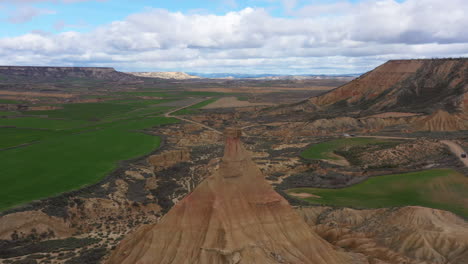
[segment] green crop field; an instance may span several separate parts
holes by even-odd
[[[308,148],[301,153],[301,157],[308,159],[327,159],[336,160],[340,158],[333,155],[334,151],[342,148],[356,146],[361,145],[374,144],[387,144],[390,142],[397,142],[394,140],[383,139],[369,138],[343,138],[341,139],[333,140],[316,144]]]
[[[38,142],[25,147],[0,151],[0,211],[13,206],[79,188],[83,186],[95,183],[116,168],[118,161],[137,157],[150,152],[159,146],[160,138],[135,131],[149,127],[177,122],[174,118],[155,117],[153,118],[140,118],[121,121],[105,124],[98,130],[89,130],[82,133],[65,133],[52,137],[45,136]],[[26,135],[18,141],[30,140],[33,135]]]
[[[9,112],[4,112],[0,120],[0,211],[31,201],[52,196],[98,182],[115,168],[119,161],[144,155],[158,148],[160,141],[159,137],[140,132],[145,128],[178,122],[177,119],[161,117],[160,115],[174,108],[169,106],[160,106],[160,104],[189,97],[204,97],[213,93],[201,92],[167,91],[161,92],[141,92],[115,93],[108,99],[115,99],[107,102],[62,104],[61,109],[42,111],[25,111],[15,113],[15,117],[8,118]],[[193,111],[215,101],[213,97],[181,111]],[[164,99],[143,99],[135,96],[164,97]]]
[[[5,99],[1,99],[0,97],[0,104],[20,104],[24,102],[16,100]]]
[[[195,113],[194,109],[195,110],[199,109],[214,102],[218,100],[220,98],[211,98],[207,100],[206,100],[191,106],[173,113],[175,115],[184,115],[191,114]]]
[[[14,112],[4,111],[0,111],[0,117],[3,116],[9,116],[16,115],[19,113]]]
[[[57,135],[57,132],[49,130],[28,129],[14,128],[0,128],[0,149],[2,149],[17,146],[23,144],[32,142],[43,139],[47,137],[53,136]]]
[[[119,115],[133,110],[139,107],[135,106],[123,104],[108,103],[79,103],[75,104],[69,104],[63,105],[63,109],[52,110],[48,111],[28,111],[24,113],[31,115],[46,115],[50,118],[60,118],[78,120],[91,120],[96,121],[106,117]]]
[[[0,126],[8,126],[22,128],[47,129],[55,129],[53,130],[76,128],[88,124],[88,122],[77,120],[53,119],[34,117],[17,117],[13,118],[0,118]]]
[[[118,93],[118,94],[126,96],[139,96],[158,97],[171,97],[174,95],[168,92],[159,92],[143,91],[139,91],[141,92],[135,91],[137,92],[122,92]]]
[[[361,183],[346,188],[336,189],[304,188],[297,188],[288,190],[287,194],[300,193],[308,193],[315,196],[302,199],[315,204],[363,208],[374,208],[404,206],[422,206],[441,209],[451,211],[461,216],[468,217],[468,178],[462,174],[452,169],[433,169],[423,171],[400,174],[379,176],[373,177]]]

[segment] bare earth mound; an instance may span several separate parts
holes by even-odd
[[[347,256],[334,250],[332,246],[315,234],[306,223],[292,208],[285,199],[273,190],[241,144],[239,130],[228,130],[224,156],[218,170],[204,181],[190,194],[172,208],[158,224],[144,226],[122,241],[110,258],[109,263],[184,263],[197,264],[224,263],[228,264],[247,263],[298,263],[325,264],[354,263]]]

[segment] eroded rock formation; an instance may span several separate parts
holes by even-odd
[[[214,263],[308,263],[312,264],[353,263],[351,258],[343,253],[335,251],[333,247],[313,232],[306,223],[292,208],[285,199],[273,190],[240,142],[240,129],[227,129],[226,135],[225,153],[218,170],[204,181],[190,194],[172,208],[159,223],[144,226],[123,240],[111,256],[108,263],[188,263],[192,264],[199,263],[207,264]]]

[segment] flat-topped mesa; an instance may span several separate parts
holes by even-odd
[[[141,79],[139,77],[116,71],[114,68],[108,67],[62,67],[40,66],[0,66],[0,72],[6,79],[11,78],[15,80],[53,80],[58,80],[62,79],[69,80],[68,78],[86,78],[103,80],[114,81],[137,81]]]

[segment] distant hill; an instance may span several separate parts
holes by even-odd
[[[373,130],[388,127],[392,127],[397,130],[418,131],[449,131],[468,130],[468,59],[463,57],[458,59],[428,59],[406,60],[391,60],[369,72],[339,87],[319,96],[297,103],[264,110],[263,114],[289,120],[302,120],[315,121],[309,124],[309,130],[323,130],[323,122],[330,122],[330,130],[336,130],[336,126],[343,121],[345,129],[362,129]]]
[[[453,113],[468,110],[468,59],[462,58],[458,59],[435,59],[413,60],[392,60],[363,75],[358,78],[319,97],[311,98],[309,102],[321,108],[340,107],[351,107],[366,111],[378,112],[385,111],[434,112],[439,109]]]
[[[198,76],[190,75],[186,73],[182,72],[127,72],[127,74],[130,74],[135,76],[151,78],[172,79],[180,80],[191,79],[199,79],[200,77]]]
[[[353,77],[351,78],[357,77],[361,74],[348,74],[326,75],[316,75],[312,74],[298,75],[271,74],[255,74],[233,73],[187,73],[189,74],[199,76],[205,78],[233,79],[248,79],[271,80],[290,80],[313,79],[335,79],[344,77],[348,78]]]
[[[106,67],[50,67],[28,66],[0,66],[0,80],[3,81],[22,82],[33,81],[56,81],[61,80],[68,81],[76,79],[88,79],[103,80],[117,82],[132,82],[141,81],[138,77],[121,72],[116,71],[114,68]]]

